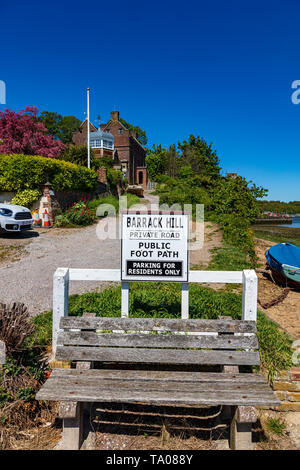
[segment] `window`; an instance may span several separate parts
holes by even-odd
[[[123,134],[123,128],[119,128],[118,132],[119,134]]]
[[[107,140],[103,140],[103,147],[105,148],[112,149],[113,147],[113,145],[111,141]]]
[[[94,148],[101,148],[101,140],[99,139],[93,139],[95,140],[91,140],[90,143],[91,147]]]

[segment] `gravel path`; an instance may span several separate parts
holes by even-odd
[[[97,238],[96,231],[96,225],[74,230],[51,230],[47,233],[43,232],[24,248],[27,254],[19,261],[0,268],[0,300],[5,303],[16,301],[24,302],[32,314],[36,314],[52,308],[53,274],[58,267],[83,268],[118,268],[120,264],[120,241],[108,239],[101,241]],[[87,281],[72,281],[70,285],[70,294],[81,293],[103,287],[106,283]]]
[[[14,240],[14,246],[18,243],[22,248],[24,255],[19,261],[10,261],[4,264],[0,264],[0,302],[9,303],[15,301],[23,302],[28,308],[31,314],[35,315],[52,308],[53,275],[58,267],[81,268],[104,268],[116,269],[120,268],[120,238],[100,240],[96,234],[97,223],[95,225],[79,229],[63,229],[37,230],[31,234],[32,239]],[[210,257],[210,249],[220,243],[219,235],[205,229],[205,245],[200,249],[191,253],[191,265],[206,265]],[[69,294],[79,294],[94,290],[100,290],[109,284],[105,282],[89,281],[71,281]],[[158,210],[153,204],[158,204],[159,198],[145,191],[145,204],[149,209],[152,204],[152,210]],[[2,238],[0,242],[1,246],[11,245],[13,240]],[[108,223],[108,217],[101,222]]]
[[[64,229],[36,230],[39,236],[33,237],[30,242],[19,240],[24,250],[24,255],[21,260],[0,265],[0,302],[7,303],[15,301],[23,302],[28,308],[31,314],[35,315],[52,308],[53,275],[58,267],[81,268],[111,268],[109,269],[120,268],[120,239],[99,240],[96,232],[97,224],[85,228],[75,229]],[[99,290],[109,284],[105,282],[89,281],[71,281],[69,294],[79,294],[94,290]],[[158,197],[145,192],[145,204],[157,203]],[[3,238],[3,245],[12,244],[11,240]],[[102,221],[108,221],[107,217]]]

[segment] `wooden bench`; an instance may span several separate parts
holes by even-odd
[[[255,406],[277,406],[281,404],[261,373],[239,372],[239,366],[251,366],[260,364],[256,331],[256,321],[238,321],[225,317],[215,320],[86,317],[61,317],[56,354],[57,360],[77,361],[76,369],[54,369],[48,379],[37,394],[36,399],[61,401],[60,412],[63,422],[65,445],[71,449],[79,449],[82,442],[82,420],[84,403],[107,402],[188,405],[223,405],[225,414],[231,419],[231,429],[230,448],[235,449],[246,449],[252,447],[251,426],[256,419]],[[216,372],[202,372],[200,366],[216,366]],[[92,369],[94,361],[103,368]]]

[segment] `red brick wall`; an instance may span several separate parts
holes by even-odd
[[[84,144],[86,143],[87,135],[87,120],[85,120],[82,124],[79,130],[74,133],[72,139],[72,143],[75,145],[79,145]],[[94,132],[97,131],[97,128],[90,123],[90,132]]]
[[[114,146],[119,162],[123,160],[128,161],[128,175],[129,183],[133,184],[137,183],[136,174],[136,168],[145,166],[145,157],[146,153],[143,147],[135,139],[136,135],[132,131],[132,133],[119,122],[119,111],[111,112],[111,118],[107,124],[101,124],[100,128],[104,131],[109,131],[114,137]],[[85,121],[79,130],[73,136],[73,143],[77,145],[86,142],[87,134],[87,121]],[[94,150],[97,156],[101,156],[101,154],[98,150]],[[91,131],[98,130],[91,124]]]
[[[145,151],[143,147],[135,140],[135,133],[132,133],[127,129],[117,120],[119,116],[119,112],[112,112],[110,121],[105,125],[101,126],[102,130],[110,132],[114,137],[114,147],[117,152],[119,162],[120,161],[125,159],[128,163],[128,175],[129,183],[133,184],[137,182],[136,177],[136,166],[145,166]]]
[[[98,181],[100,181],[102,183],[106,184],[107,182],[107,171],[105,167],[99,167],[97,171],[98,175]]]

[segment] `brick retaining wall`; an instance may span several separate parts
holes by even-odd
[[[282,372],[274,377],[273,387],[274,391],[278,398],[282,401],[282,405],[276,408],[277,410],[282,411],[300,411],[300,367],[293,367],[290,371]]]

